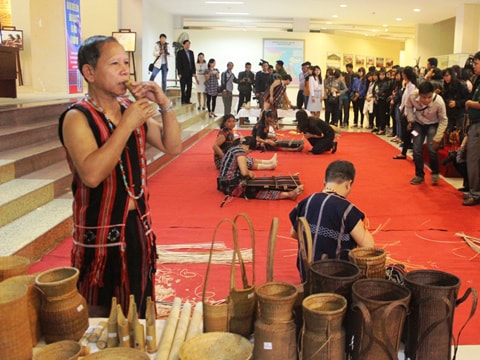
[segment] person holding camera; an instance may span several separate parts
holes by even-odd
[[[251,70],[251,63],[247,62],[245,65],[245,71],[239,72],[238,77],[238,83],[239,99],[237,109],[237,115],[240,110],[244,104],[248,104],[251,100],[252,85],[254,85],[254,79],[255,75]]]
[[[153,64],[154,66],[152,73],[150,77],[150,81],[154,81],[158,73],[161,72],[162,76],[162,89],[165,93],[167,86],[168,60],[168,56],[170,55],[168,47],[167,36],[163,33],[159,35],[159,40],[155,44],[153,54],[156,58]]]

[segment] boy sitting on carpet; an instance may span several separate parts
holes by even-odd
[[[304,199],[291,211],[289,216],[292,224],[291,235],[298,240],[298,235],[296,231],[299,217],[305,217],[309,225],[312,237],[313,261],[329,258],[333,259],[337,258],[348,260],[348,251],[358,246],[365,247],[374,247],[374,240],[365,223],[365,214],[346,199],[351,190],[355,175],[355,168],[351,162],[339,160],[330,163],[326,170],[324,188],[321,192],[313,194]],[[300,250],[297,259],[297,267],[303,282],[306,281],[306,274],[302,263]]]
[[[248,157],[247,155],[256,145],[256,141],[254,137],[248,136],[247,137],[238,139],[234,141],[234,145],[228,149],[222,160],[219,173],[217,180],[217,189],[223,192],[228,196],[234,196],[238,197],[243,196],[249,199],[260,199],[271,200],[290,199],[294,200],[297,196],[303,192],[303,185],[296,181],[292,175],[291,179],[296,188],[289,191],[284,191],[275,189],[265,188],[262,186],[248,186],[248,180],[255,178],[255,173],[250,170],[247,164]]]

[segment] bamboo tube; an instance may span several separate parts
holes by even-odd
[[[104,329],[96,343],[98,349],[105,349],[107,346],[108,341],[108,337],[109,331],[108,333],[108,328],[109,327],[105,328]]]
[[[107,326],[107,321],[100,321],[94,328],[94,330],[89,334],[88,338],[87,338],[89,342],[97,342],[103,331]]]
[[[134,295],[131,294],[129,297],[129,306],[127,316],[130,340],[130,347],[133,348],[135,344],[134,337],[134,332],[136,320],[138,321],[138,315],[135,300]]]
[[[155,305],[151,299],[151,297],[147,297],[145,318],[146,324],[146,349],[148,353],[155,353],[157,350],[156,327]]]
[[[184,303],[178,323],[168,360],[179,360],[179,352],[180,348],[184,342],[188,328],[190,320],[191,314],[191,303],[187,301]]]
[[[202,302],[197,302],[193,312],[192,318],[191,318],[186,336],[185,340],[187,340],[203,333],[203,306]]]
[[[111,305],[111,309],[107,324],[108,332],[107,347],[110,348],[117,347],[118,345],[118,341],[117,318],[117,301],[116,297],[113,297],[112,300]]]
[[[178,321],[180,311],[181,301],[177,296],[174,300],[170,313],[166,322],[165,326],[158,348],[158,352],[156,358],[158,360],[167,360],[170,352]]]
[[[119,342],[119,346],[122,347],[130,347],[130,338],[129,331],[128,322],[124,315],[122,310],[120,304],[117,304],[117,325]]]
[[[144,327],[137,319],[136,323],[134,326],[134,348],[143,352],[145,352],[145,334]]]
[[[93,332],[94,328],[92,327],[88,327],[83,336],[81,337],[79,341],[78,341],[81,346],[85,346],[88,345],[88,339],[90,335]]]

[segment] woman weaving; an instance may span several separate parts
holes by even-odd
[[[222,159],[219,175],[217,179],[217,190],[222,191],[226,196],[244,197],[248,199],[258,199],[271,200],[290,199],[294,200],[299,194],[303,193],[303,187],[300,183],[297,176],[293,176],[289,177],[288,185],[283,179],[273,177],[265,178],[271,181],[271,186],[266,186],[263,182],[261,187],[253,183],[249,185],[249,180],[255,178],[255,173],[249,170],[247,162],[248,158],[247,154],[256,146],[256,141],[254,137],[249,136],[244,138],[236,139],[233,146],[230,148]],[[276,187],[275,183],[280,185]]]
[[[275,132],[277,126],[277,122],[274,110],[266,110],[261,113],[259,120],[252,130],[252,136],[256,139],[257,145],[257,149],[266,150],[291,151],[296,151],[298,152],[303,150],[304,144],[303,140],[285,140],[279,141]]]
[[[214,152],[214,162],[217,169],[219,169],[221,164],[222,159],[227,151],[233,144],[235,137],[234,129],[236,125],[235,117],[231,114],[225,114],[222,119],[219,131],[212,147]],[[277,165],[276,154],[269,160],[259,160],[248,157],[247,160],[248,169],[257,169],[262,170],[271,169],[275,169]]]

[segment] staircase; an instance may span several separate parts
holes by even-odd
[[[34,261],[54,247],[61,241],[72,234],[72,195],[70,191],[71,177],[64,150],[58,138],[57,127],[59,115],[74,101],[70,99],[29,104],[0,106],[0,256],[21,255]],[[218,119],[210,119],[205,111],[197,111],[195,104],[181,105],[177,91],[175,89],[167,91],[175,106],[174,110],[182,130],[182,142],[185,149],[218,125]],[[166,154],[152,147],[147,147],[148,174],[153,174],[174,157]]]

